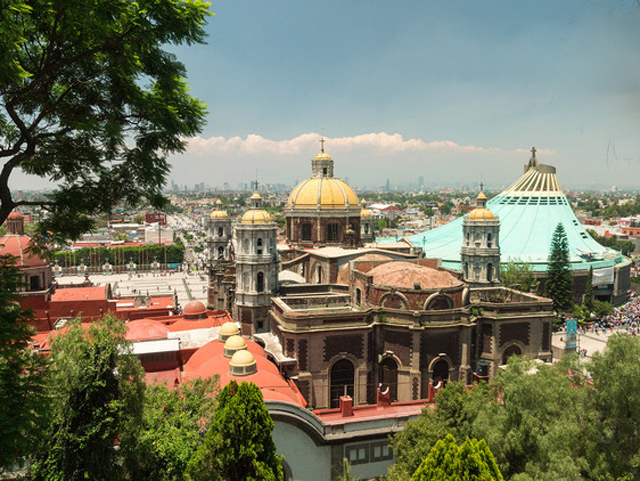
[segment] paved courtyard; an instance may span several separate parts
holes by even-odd
[[[182,307],[191,300],[200,300],[206,304],[206,287],[208,283],[208,278],[205,274],[176,272],[168,275],[148,273],[130,275],[126,274],[98,274],[89,276],[90,281],[97,286],[110,284],[114,295],[125,297],[139,293],[153,295],[169,295],[177,292],[179,305]],[[82,284],[85,276],[61,276],[55,278],[59,284]]]
[[[577,350],[583,350],[583,359],[588,359],[596,352],[601,352],[603,351],[610,336],[619,330],[614,329],[612,333],[609,329],[604,334],[602,331],[599,333],[592,332],[582,333],[578,332],[577,337]],[[553,343],[554,347],[564,347],[564,341],[566,336],[566,332],[557,332],[553,334]],[[620,332],[625,332],[624,329],[620,329]]]

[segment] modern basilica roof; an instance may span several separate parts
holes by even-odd
[[[591,238],[579,222],[560,186],[554,166],[539,164],[532,149],[533,154],[522,177],[504,191],[487,202],[486,207],[500,219],[500,245],[502,262],[513,261],[528,262],[535,271],[543,271],[547,269],[547,263],[552,237],[558,223],[562,223],[567,235],[570,251],[571,268],[575,270],[611,267],[617,264],[628,262],[620,253],[601,245]],[[411,242],[418,247],[422,247],[427,257],[435,257],[442,258],[442,266],[460,270],[460,249],[462,242],[462,217],[435,229],[408,237]],[[377,239],[377,242],[391,242],[395,239]]]

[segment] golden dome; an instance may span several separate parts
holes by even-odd
[[[330,156],[327,153],[323,152],[319,152],[314,158],[314,160],[332,160]]]
[[[271,223],[272,219],[268,212],[260,209],[251,209],[244,214],[241,219],[241,224],[262,224]]]
[[[225,348],[237,350],[240,349],[246,349],[247,347],[246,341],[240,336],[238,335],[233,335],[229,337],[225,343]]]
[[[256,363],[254,356],[247,350],[242,350],[235,353],[232,357],[230,363],[231,366],[241,367],[245,367],[255,365]]]
[[[483,191],[482,191],[478,194],[477,199],[481,200],[486,199],[487,199],[487,198]]]
[[[361,217],[367,218],[372,216],[372,214],[370,210],[366,209],[362,209],[361,212]]]
[[[218,205],[222,205],[222,201],[219,199],[218,199],[215,204]]]
[[[479,207],[470,212],[467,217],[467,220],[476,221],[487,221],[496,219],[494,214],[490,210],[483,207]]]
[[[226,211],[220,210],[213,210],[210,215],[210,219],[223,219],[228,218],[228,215]]]
[[[255,192],[250,198],[251,200],[262,199],[262,198],[258,192]]]
[[[223,355],[229,358],[239,351],[247,349],[247,345],[245,340],[241,336],[237,335],[233,335],[228,338],[225,342],[223,350]]]
[[[237,336],[240,332],[236,324],[232,321],[228,321],[222,325],[220,329],[218,338],[220,342],[225,342],[233,336]]]
[[[287,207],[292,210],[306,210],[311,209],[315,210],[319,208],[322,210],[347,209],[359,209],[359,204],[357,196],[351,187],[345,182],[339,179],[330,177],[312,177],[301,182],[290,194]]]

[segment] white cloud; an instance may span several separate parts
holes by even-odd
[[[374,155],[386,155],[395,153],[428,151],[442,154],[489,153],[497,153],[508,152],[500,148],[469,145],[461,145],[450,140],[439,140],[427,141],[420,139],[404,139],[399,133],[389,134],[383,132],[363,134],[351,137],[327,138],[327,151],[332,154],[344,152],[363,151],[369,152]],[[247,155],[262,155],[266,154],[285,155],[294,155],[309,154],[319,150],[320,133],[306,133],[292,139],[278,141],[265,138],[256,134],[249,134],[246,138],[236,137],[229,138],[219,137],[203,138],[199,136],[189,139],[187,153],[198,156],[207,156],[224,154]],[[556,153],[552,150],[542,148],[539,153],[548,155]],[[513,152],[520,154],[528,152],[528,149],[517,149]]]

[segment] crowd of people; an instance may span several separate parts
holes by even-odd
[[[615,309],[614,313],[610,315],[604,316],[599,320],[595,320],[589,327],[585,326],[582,328],[586,332],[591,332],[596,334],[610,332],[625,332],[632,335],[636,335],[640,334],[640,298],[631,292],[629,301],[621,306]]]

